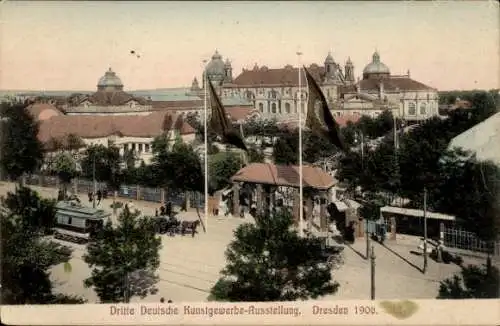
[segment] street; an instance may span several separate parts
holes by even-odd
[[[248,219],[229,217],[209,217],[207,234],[200,226],[198,235],[194,238],[190,236],[174,236],[162,235],[162,248],[160,252],[160,265],[158,272],[160,279],[158,285],[159,293],[145,298],[143,302],[158,302],[161,297],[175,302],[190,301],[206,301],[211,288],[219,278],[219,272],[225,265],[225,249],[233,238],[233,232],[241,223],[252,222]],[[429,258],[428,270],[424,276],[419,269],[423,267],[423,257],[410,253],[418,246],[409,240],[396,243],[387,240],[384,246],[373,242],[376,258],[376,299],[397,299],[401,298],[432,299],[436,297],[439,286],[439,281],[449,277],[460,270],[455,264],[439,264]],[[364,259],[366,248],[365,238],[359,238],[352,246],[346,246],[344,253],[344,265],[338,270],[333,270],[333,279],[341,284],[337,294],[320,298],[320,300],[349,299],[370,299],[370,262]],[[90,275],[90,270],[81,258],[86,246],[62,242],[74,249],[70,273],[66,273],[62,265],[54,267],[50,278],[57,282],[56,290],[68,294],[82,295],[90,302],[97,302],[98,298],[92,289],[84,289],[83,280]],[[133,201],[134,206],[145,214],[153,215],[155,210],[159,205],[154,203]],[[53,197],[57,194],[55,189],[31,187],[45,197]],[[182,212],[177,216],[184,220],[197,220],[197,212]],[[14,189],[13,184],[0,183],[0,197]],[[112,199],[108,198],[101,203],[102,208],[111,212]],[[464,257],[464,263],[482,263],[482,261],[474,261]],[[85,205],[89,204],[85,194],[79,197]],[[134,297],[132,303],[142,299]]]

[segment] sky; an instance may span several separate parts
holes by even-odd
[[[224,59],[229,58],[233,66],[233,76],[240,74],[243,68],[251,68],[256,64],[276,68],[298,64],[297,51],[303,52],[300,64],[322,63],[330,50],[336,62],[344,64],[348,57],[354,62],[356,76],[361,76],[364,66],[368,64],[374,51],[378,51],[383,62],[391,69],[392,74],[404,74],[410,69],[411,78],[441,90],[466,89],[488,89],[500,87],[500,35],[499,28],[500,12],[498,2],[493,0],[478,1],[364,2],[319,2],[314,1],[266,2],[243,1],[239,2],[123,2],[3,1],[0,6],[0,90],[95,90],[98,80],[110,66],[123,81],[126,90],[180,87],[189,87],[194,77],[200,79],[204,59],[210,59],[217,48]],[[140,58],[129,53],[131,49],[140,54]]]

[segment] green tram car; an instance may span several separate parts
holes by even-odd
[[[83,244],[88,243],[91,239],[103,226],[106,221],[111,215],[103,210],[84,206],[79,203],[72,201],[61,201],[56,204],[56,226],[54,236],[57,239]]]

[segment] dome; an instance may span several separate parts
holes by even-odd
[[[325,64],[334,63],[335,63],[333,58],[331,54],[331,52],[329,52],[325,60]]]
[[[208,76],[208,78],[213,79],[220,79],[225,77],[225,64],[223,60],[222,61],[222,56],[216,51],[212,57],[211,61],[208,63],[205,70]]]
[[[105,75],[100,78],[98,82],[98,89],[114,88],[121,89],[123,88],[123,84],[121,80],[111,68],[109,68],[109,69],[105,74]]]
[[[385,64],[380,61],[380,55],[376,52],[375,52],[372,57],[372,62],[370,63],[364,68],[363,73],[364,75],[375,74],[390,74],[390,70],[389,69]]]

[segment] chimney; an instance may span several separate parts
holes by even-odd
[[[410,78],[410,71],[408,68],[407,73],[408,78]]]

